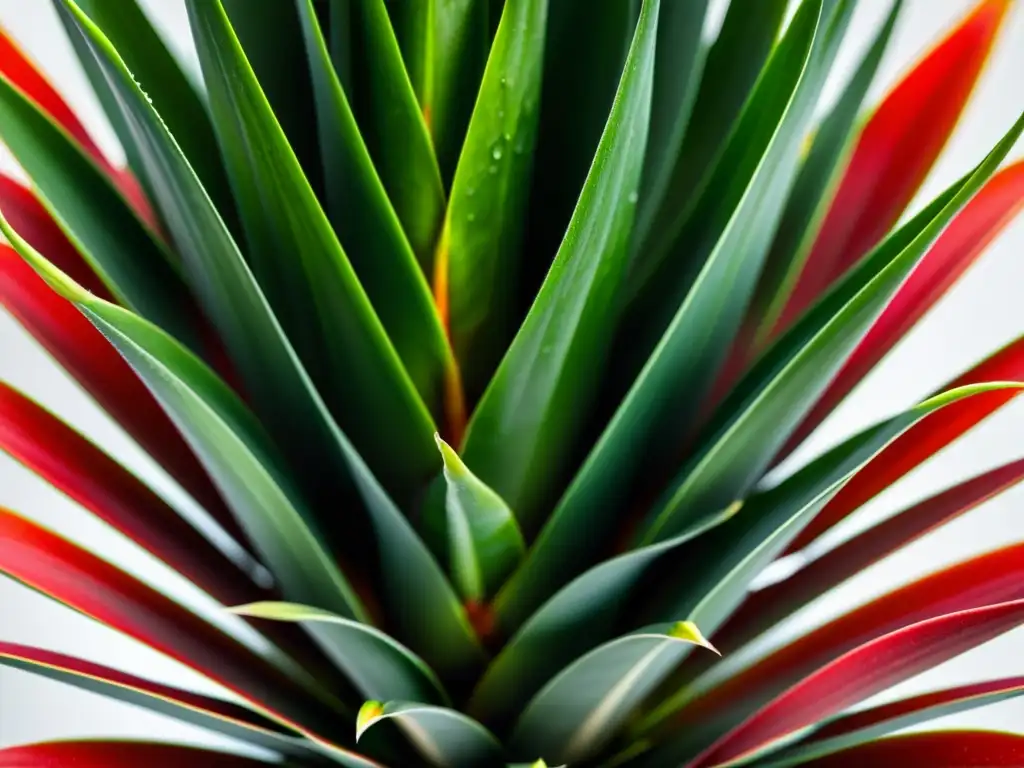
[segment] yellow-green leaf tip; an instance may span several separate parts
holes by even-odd
[[[711,651],[720,656],[721,654],[704,636],[696,624],[690,621],[680,621],[673,625],[668,634],[670,637],[701,646]]]
[[[454,476],[460,476],[468,474],[468,469],[456,452],[447,442],[442,439],[438,432],[434,432],[434,438],[442,457],[445,472]]]
[[[374,700],[369,700],[362,705],[357,715],[356,730],[356,741],[358,742],[362,735],[376,722],[380,719],[384,712],[384,707],[382,703]]]

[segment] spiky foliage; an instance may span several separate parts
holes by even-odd
[[[61,21],[124,147],[129,169],[112,166],[50,85],[6,38],[0,47],[0,135],[32,182],[32,191],[4,178],[0,290],[5,306],[206,511],[189,516],[23,394],[0,387],[0,443],[5,450],[193,582],[223,609],[218,626],[89,552],[12,512],[0,513],[0,568],[13,578],[186,664],[235,695],[231,704],[39,648],[0,643],[0,661],[250,742],[296,766],[553,766],[1024,765],[1024,738],[975,731],[880,738],[909,724],[1022,693],[1021,678],[991,680],[848,713],[869,696],[1024,622],[1024,544],[988,553],[904,586],[769,653],[752,644],[777,623],[881,558],[1022,479],[1022,459],[946,489],[823,553],[822,534],[1015,396],[1024,373],[1024,338],[996,352],[922,403],[879,421],[788,474],[772,473],[955,281],[1024,203],[1024,164],[999,168],[1024,127],[1024,117],[961,179],[899,223],[960,114],[1008,8],[1008,0],[984,0],[862,120],[863,103],[901,7],[898,0],[823,120],[815,112],[856,4],[851,0],[802,0],[788,19],[785,0],[733,0],[713,42],[704,40],[705,0],[422,0],[186,0],[203,79],[197,89],[132,0],[56,0]],[[252,766],[261,760],[168,745],[104,742],[39,744],[0,752],[0,766]],[[753,593],[752,579],[791,553],[791,575]]]

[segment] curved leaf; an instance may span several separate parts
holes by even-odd
[[[244,533],[199,462],[156,400],[116,350],[88,320],[69,302],[54,291],[15,250],[6,245],[0,245],[0,302],[109,415],[113,418],[238,541],[246,542]],[[12,210],[6,206],[0,205],[5,216]]]
[[[931,768],[1012,768],[1024,762],[1024,737],[1014,734],[983,731],[948,731],[936,733],[918,733],[879,740],[821,759],[815,764],[823,768],[860,768],[866,764],[882,768],[897,768],[908,765],[908,761],[922,761]]]
[[[441,384],[454,362],[427,280],[420,267],[374,167],[343,88],[331,61],[312,0],[302,0],[298,6],[316,93],[321,145],[325,171],[326,209],[332,225],[390,339],[424,402],[440,417]]]
[[[984,251],[990,243],[1015,217],[1024,207],[1024,162],[1018,162],[996,173],[953,220],[898,291],[847,360],[780,453],[780,458],[787,455],[808,436],[956,282]]]
[[[812,730],[809,736],[801,738],[795,745],[775,754],[764,764],[765,768],[783,768],[873,741],[881,736],[937,718],[1012,699],[1024,695],[1024,678],[1016,677],[966,685],[915,696],[835,718]]]
[[[0,381],[0,448],[62,492],[119,531],[218,600],[228,603],[258,599],[267,594],[216,546],[131,473],[85,438],[28,398]]]
[[[652,626],[602,645],[569,666],[547,684],[530,702],[519,717],[511,736],[510,747],[515,753],[540,752],[558,761],[574,762],[588,759],[613,737],[625,719],[669,669],[679,661],[681,649],[689,645],[699,645],[717,653],[692,622],[677,622],[673,624]]]
[[[221,0],[234,31],[281,128],[300,163],[303,171],[311,186],[322,199],[324,187],[323,171],[318,142],[314,94],[300,20],[296,2],[251,3],[247,0]]]
[[[375,166],[425,274],[431,274],[435,247],[444,212],[445,200],[441,177],[430,136],[406,70],[384,0],[369,0],[350,4],[352,36],[351,79],[354,93],[350,94],[354,109]]]
[[[961,483],[895,514],[890,518],[855,536],[813,560],[787,579],[760,590],[748,597],[746,601],[713,636],[725,655],[741,647],[759,634],[858,573],[924,535],[982,504],[1024,479],[1024,459],[1019,459]]]
[[[151,229],[138,218],[109,179],[72,139],[5,77],[0,76],[0,138],[32,180],[39,199],[99,277],[115,296],[195,349],[200,349],[194,305],[181,278],[172,265],[172,258]]]
[[[283,622],[302,622],[325,651],[351,679],[363,696],[382,698],[389,696],[400,697],[427,703],[446,703],[447,697],[435,675],[425,663],[409,650],[386,634],[367,625],[344,618],[323,610],[293,603],[273,602],[259,602],[232,608],[232,613],[252,618]]]
[[[814,673],[777,698],[724,737],[690,764],[695,767],[714,765],[746,755],[786,735],[859,702],[929,668],[933,667],[1014,628],[1024,622],[1024,599],[946,615],[910,626],[859,647]]]
[[[855,138],[855,124],[868,89],[872,84],[903,6],[903,0],[892,0],[890,12],[877,32],[835,105],[817,127],[810,139],[810,149],[805,157],[788,198],[747,315],[751,348],[743,350],[745,356],[764,347],[806,260],[829,203],[829,196],[838,182]]]
[[[0,643],[0,665],[28,672],[153,711],[211,731],[290,755],[309,756],[311,747],[289,730],[247,708],[218,699],[157,683],[98,664],[46,650],[12,643]]]
[[[628,256],[628,241],[632,223],[648,123],[659,5],[658,0],[645,0],[614,106],[574,215],[549,275],[472,418],[462,451],[466,463],[512,507],[527,537],[537,529],[543,506],[565,466],[594,397],[606,357],[607,339],[615,317],[616,297]]]
[[[517,714],[545,683],[573,661],[612,637],[620,614],[636,592],[636,588],[642,577],[658,559],[723,522],[736,512],[738,505],[734,505],[703,523],[667,542],[631,551],[597,565],[580,575],[544,603],[512,637],[492,661],[474,689],[466,710],[486,723],[504,723]]]
[[[655,541],[688,524],[688,516],[727,502],[754,484],[828,382],[828,373],[836,369],[951,218],[995,171],[1024,128],[1024,113],[972,174],[946,191],[868,256],[764,355],[721,407],[719,417],[706,429],[707,438],[689,465],[680,472],[655,507],[638,539],[642,542]]]
[[[206,106],[157,31],[150,22],[136,0],[77,0],[79,6],[103,31],[117,49],[127,67],[147,94],[225,220],[233,222],[235,217],[234,205]],[[107,115],[118,115],[116,96],[88,51],[72,31],[71,37],[84,69]],[[133,170],[149,189],[153,186],[141,161],[137,142],[127,123],[116,118],[111,121]]]
[[[735,124],[751,95],[777,39],[789,3],[785,0],[732,0],[715,40],[707,51],[692,112],[693,118],[687,126],[677,157],[666,169],[671,175],[653,220],[648,223],[649,236],[637,244],[637,263],[644,264],[666,249],[677,236],[687,214],[701,192],[700,185],[721,160],[724,146],[736,128]],[[672,5],[700,7],[700,1]],[[698,35],[702,24],[696,24]]]
[[[519,563],[525,551],[525,544],[513,514],[504,501],[469,470],[452,448],[439,437],[435,436],[444,464],[443,473],[447,487],[446,502],[450,563],[456,585],[466,599],[482,602]]]
[[[189,15],[213,109],[214,121],[248,236],[253,270],[284,329],[336,419],[389,490],[404,501],[437,463],[429,440],[434,430],[431,417],[417,394],[298,163],[242,51],[219,1],[189,1]],[[429,389],[436,394],[438,381]]]
[[[1020,394],[1019,388],[987,393],[981,397],[960,403],[927,419],[877,457],[872,464],[831,501],[791,545],[793,551],[804,548],[883,490],[888,487]],[[1024,335],[973,367],[939,390],[993,380],[1024,381]]]
[[[439,768],[490,768],[502,763],[502,747],[495,737],[480,724],[455,710],[412,702],[391,701],[386,703],[367,701],[358,713],[356,735],[357,740],[369,729],[382,720],[394,720],[421,754],[430,764]]]
[[[1018,621],[1024,617],[1024,544],[1017,544],[965,561],[900,588],[850,612],[801,637],[713,687],[698,679],[690,688],[681,707],[655,729],[657,734],[676,733],[675,744],[667,747],[669,756],[692,756],[800,682],[846,655],[854,656],[861,645],[867,648],[893,632],[897,636],[910,625],[949,627],[969,627],[972,616],[979,615],[982,628],[989,626],[986,606],[1003,605],[991,616],[1009,618]],[[923,650],[919,657],[902,647],[896,660],[902,664],[914,664],[916,659],[927,659]],[[955,648],[957,640],[943,629],[937,651]],[[854,689],[833,683],[830,690],[841,696]],[[968,642],[972,635],[966,630],[958,641]],[[864,671],[864,685],[870,684],[873,678]],[[878,673],[886,669],[879,656]],[[701,727],[693,731],[694,717]],[[823,701],[818,716],[825,711]],[[941,623],[944,616],[952,623]]]
[[[763,168],[743,208],[712,262],[715,272],[708,277],[707,288],[696,291],[694,302],[682,305],[676,318],[562,497],[527,556],[525,563],[499,595],[496,607],[503,625],[514,630],[545,598],[580,571],[606,542],[617,513],[626,502],[641,470],[654,472],[667,456],[676,455],[680,428],[696,403],[692,398],[710,373],[700,360],[699,345],[713,355],[709,327],[732,299],[722,299],[719,291],[735,284],[729,264],[746,254],[745,246],[736,240],[750,235],[753,219],[762,216],[752,208],[771,189],[772,175],[785,176],[778,166],[789,152],[793,137],[784,137],[769,153],[774,160]],[[788,37],[788,47],[774,59],[781,68],[796,47],[801,65],[814,32],[817,5],[809,4]],[[734,500],[734,496],[700,508],[701,514],[724,508]],[[803,120],[804,102],[790,116],[797,124]],[[640,443],[656,447],[643,453],[634,449]],[[809,82],[807,96],[816,93],[817,82]],[[665,538],[671,538],[690,526],[682,526]],[[510,499],[513,508],[520,512],[514,500]]]
[[[539,111],[548,0],[511,0],[505,7],[490,54],[456,169],[448,208],[434,266],[435,290],[459,362],[463,380],[472,400],[482,392],[515,331],[516,283]]]
[[[22,583],[181,662],[242,697],[248,705],[288,727],[313,730],[322,736],[345,738],[337,724],[340,704],[327,695],[320,701],[313,695],[317,685],[295,666],[286,673],[245,646],[165,596],[55,534],[5,510],[0,510],[0,570]]]
[[[803,269],[776,328],[785,330],[828,286],[867,253],[891,229],[920,186],[949,137],[971,93],[1010,3],[1006,0],[981,0],[963,21],[895,86],[865,125]]]
[[[195,452],[289,598],[317,603],[353,615],[362,615],[360,603],[312,527],[309,513],[274,464],[277,456],[257,421],[235,394],[206,366],[161,330],[128,311],[94,297],[57,270],[8,227],[0,215],[0,228],[19,253],[59,291],[85,313],[143,378]]]

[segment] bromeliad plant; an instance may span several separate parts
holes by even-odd
[[[58,15],[126,152],[128,170],[110,164],[51,85],[7,38],[0,39],[0,136],[32,182],[0,181],[0,294],[6,307],[197,503],[164,497],[23,394],[0,386],[0,446],[197,586],[226,614],[217,623],[22,516],[0,513],[0,568],[13,578],[190,666],[225,690],[215,699],[44,649],[0,643],[1,663],[149,708],[261,748],[245,757],[162,744],[107,741],[50,743],[0,750],[0,766],[253,766],[277,759],[295,766],[671,766],[1024,765],[1024,737],[975,731],[888,736],[910,724],[1024,693],[1024,678],[989,680],[852,712],[870,696],[1024,622],[1024,543],[976,557],[896,590],[770,652],[757,641],[781,621],[878,560],[1021,480],[1023,458],[941,491],[826,551],[819,539],[869,500],[1016,396],[1024,373],[1024,336],[995,353],[921,403],[870,426],[781,479],[766,479],[949,288],[1024,203],[1024,162],[1000,167],[1024,127],[1023,116],[977,166],[909,217],[903,215],[957,121],[1010,3],[984,0],[861,121],[862,106],[901,9],[897,0],[832,107],[819,121],[816,109],[856,4],[851,0],[802,0],[788,19],[786,0],[733,0],[713,40],[706,39],[706,0],[423,0],[186,0],[203,81],[195,85],[132,0],[56,0]],[[791,576],[754,592],[750,584],[771,562],[793,553]]]

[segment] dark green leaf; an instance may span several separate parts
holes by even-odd
[[[277,469],[277,455],[254,417],[238,397],[203,363],[156,326],[122,308],[99,299],[78,286],[36,252],[0,218],[0,227],[13,246],[57,291],[76,304],[138,372],[191,446],[289,598],[324,606],[345,615],[364,618],[366,614],[330,554],[322,548],[323,541],[300,498],[289,487],[286,477]]]
[[[668,488],[647,522],[639,540],[646,543],[673,536],[703,509],[716,507],[745,492],[760,477],[779,448],[829,382],[831,372],[839,366],[934,239],[997,168],[1024,129],[1024,113],[972,174],[954,185],[866,257],[773,346],[744,379],[720,409],[721,416],[710,427],[702,449]]]
[[[528,228],[523,255],[523,276],[518,290],[521,313],[529,307],[546,275],[576,207],[610,112],[637,20],[637,4],[631,0],[558,0],[549,4],[539,128],[534,163],[533,181],[529,198]]]
[[[794,183],[748,313],[749,323],[759,334],[752,342],[755,350],[764,345],[783,309],[803,265],[828,206],[832,191],[848,156],[856,130],[855,122],[868,89],[872,82],[903,4],[901,0],[895,0],[889,14],[834,107],[824,119],[813,137],[809,152]]]
[[[225,221],[232,225],[236,225],[236,213],[223,163],[219,154],[207,107],[159,34],[135,0],[79,0],[78,5],[101,29],[117,50],[125,65],[150,99]],[[61,17],[93,87],[108,116],[113,116],[112,124],[127,155],[132,169],[148,190],[154,184],[148,179],[135,138],[126,122],[117,118],[116,96],[105,76],[66,14],[60,13]]]
[[[700,193],[699,187],[707,174],[713,169],[755,84],[764,74],[765,61],[773,49],[789,0],[731,0],[720,31],[703,64],[700,85],[681,147],[666,169],[671,175],[651,220],[645,222],[644,241],[636,243],[639,262],[644,263],[665,250],[678,235],[688,211]],[[698,6],[704,3],[690,1],[675,5]]]
[[[434,426],[386,335],[330,225],[270,109],[217,0],[189,1],[188,6],[194,36],[210,93],[216,125],[252,248],[252,267],[278,317],[338,423],[352,439],[391,492],[406,504],[437,460],[423,456],[424,438],[429,442]],[[402,446],[410,463],[405,467],[395,460],[395,446]]]
[[[513,580],[500,592],[496,606],[502,626],[513,630],[558,587],[583,569],[604,544],[642,468],[649,472],[677,454],[682,426],[698,405],[700,392],[713,374],[713,361],[700,359],[702,354],[712,358],[723,351],[715,346],[716,323],[726,339],[743,309],[736,292],[745,259],[755,259],[768,245],[757,241],[757,232],[772,225],[771,218],[780,208],[770,199],[795,164],[802,124],[808,119],[827,67],[821,66],[802,83],[792,105],[727,232],[709,260],[704,278],[698,282],[561,500]],[[786,76],[790,65],[803,67],[817,20],[817,6],[810,2],[797,16],[764,79]],[[737,495],[695,511],[698,516],[726,507]],[[655,446],[657,450],[635,451],[638,444]],[[752,274],[745,279],[752,288]]]
[[[301,622],[329,656],[349,677],[364,697],[385,698],[406,698],[427,703],[447,704],[447,697],[433,672],[419,657],[386,634],[372,627],[317,608],[294,603],[272,602],[261,602],[231,608],[232,613],[252,618],[286,622]]]
[[[314,96],[302,30],[294,1],[221,0],[246,57],[275,116],[314,191],[323,200],[324,183],[319,152]]]
[[[685,2],[667,3],[660,16],[651,113],[651,122],[633,238],[634,247],[643,244],[665,197],[682,150],[684,136],[688,136],[688,129],[708,50],[702,39],[702,34],[709,0],[689,0]],[[771,7],[776,3],[761,1],[759,8]],[[694,132],[701,130],[694,125]],[[718,73],[708,76],[713,79]]]
[[[368,700],[360,710],[357,722],[357,740],[369,729],[382,720],[394,720],[428,763],[439,768],[492,768],[502,763],[502,746],[483,725],[454,710],[412,702],[393,701],[385,703]]]
[[[446,527],[449,540],[449,561],[455,583],[465,599],[482,602],[520,562],[525,551],[525,543],[512,512],[501,498],[470,471],[452,448],[437,436],[436,440],[444,462],[444,476],[447,487],[446,500],[447,523]]]
[[[659,0],[646,0],[637,26],[634,43],[625,67],[618,96],[574,216],[549,276],[472,419],[463,452],[466,463],[510,504],[526,534],[536,530],[545,505],[562,475],[595,394],[606,356],[608,335],[614,323],[617,294],[625,266],[648,125]]]
[[[590,758],[613,737],[625,719],[665,674],[679,661],[682,650],[696,644],[714,651],[695,624],[682,622],[648,627],[605,644],[573,663],[552,680],[525,708],[512,733],[510,747],[515,754],[540,752],[552,759],[573,763]]]
[[[345,92],[334,70],[311,0],[300,0],[299,6],[317,98],[317,110],[326,183],[326,209],[334,229],[390,339],[423,400],[438,420],[442,414],[444,374],[454,363],[426,278],[419,266],[373,165],[354,118]]]
[[[444,191],[430,136],[407,73],[384,0],[363,0],[351,4],[353,54],[351,58],[353,92],[350,96],[355,113],[375,165],[425,274],[431,275],[437,236],[441,226],[445,206]]]
[[[477,102],[457,167],[435,268],[437,293],[447,302],[449,331],[460,365],[462,379],[471,399],[482,392],[515,331],[515,283],[520,271],[519,257],[536,133],[548,0],[513,0],[508,3],[492,47]]]
[[[30,100],[4,77],[0,76],[0,138],[32,180],[38,198],[118,300],[154,322],[194,349],[198,349],[195,310],[184,283],[172,264],[172,258],[158,238],[133,212],[106,176],[81,149]]]

